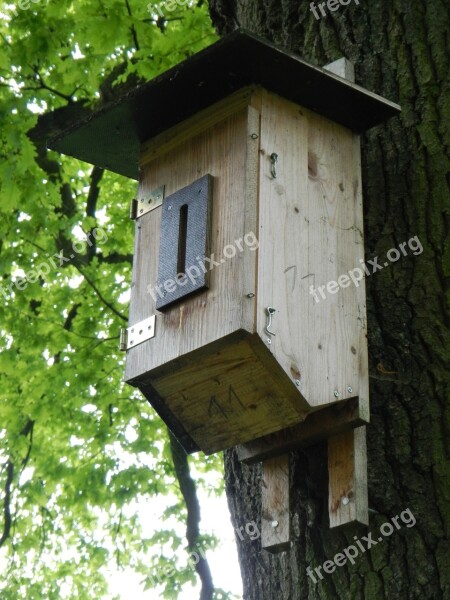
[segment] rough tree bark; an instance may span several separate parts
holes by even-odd
[[[356,64],[356,82],[402,105],[402,115],[367,133],[363,138],[363,168],[366,250],[367,257],[382,256],[390,249],[418,234],[425,250],[422,255],[405,258],[367,279],[371,399],[371,423],[368,427],[369,531],[375,532],[384,523],[408,507],[417,519],[416,526],[399,530],[357,558],[353,567],[342,566],[316,584],[306,575],[307,566],[317,567],[353,542],[353,536],[367,535],[365,528],[351,527],[337,532],[328,529],[326,443],[291,454],[292,542],[290,551],[275,556],[260,550],[260,541],[238,541],[245,600],[350,599],[437,599],[450,597],[447,537],[449,519],[448,448],[444,447],[448,429],[448,412],[450,355],[449,312],[450,251],[449,150],[450,141],[449,70],[449,6],[447,0],[357,0],[316,21],[306,0],[210,0],[211,17],[221,35],[241,26],[294,51],[315,64],[323,65],[343,55]],[[260,466],[247,468],[238,462],[234,450],[225,454],[227,496],[235,528],[258,518],[260,511]]]

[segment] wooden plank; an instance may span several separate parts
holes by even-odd
[[[163,314],[156,312],[159,242],[161,207],[157,208],[137,220],[135,228],[135,244],[129,322],[130,326],[156,313],[156,334],[154,338],[128,351],[125,380],[131,380],[196,349],[250,325],[242,322],[246,304],[253,306],[254,300],[247,298],[246,293],[254,288],[254,280],[245,281],[252,269],[256,269],[256,248],[251,249],[243,242],[246,226],[256,231],[256,221],[251,228],[251,211],[244,215],[244,206],[247,195],[246,167],[248,152],[248,109],[244,109],[190,139],[183,141],[169,152],[146,164],[142,170],[139,194],[146,193],[165,184],[167,196],[209,173],[214,179],[214,189],[211,244],[215,262],[220,263],[210,271],[210,289],[171,307]],[[225,258],[223,252],[228,245],[235,247],[236,255],[232,258]],[[252,145],[253,153],[258,153],[260,145]],[[242,251],[235,244],[239,239]]]
[[[317,296],[310,295],[311,301],[308,306],[308,315],[312,336],[308,361],[308,371],[316,381],[326,372],[327,380],[317,399],[319,404],[358,395],[362,413],[368,417],[368,398],[361,388],[361,366],[367,354],[365,295],[364,279],[356,286],[349,280],[350,286],[337,288],[337,293],[331,293],[329,289],[336,290],[337,285],[331,284],[354,269],[361,267],[360,260],[364,258],[360,162],[355,162],[355,150],[353,133],[316,115],[308,115],[308,219],[310,224],[308,242],[308,291],[311,284]]]
[[[246,195],[244,203],[244,234],[254,233],[256,240],[258,235],[257,222],[257,211],[259,188],[258,184],[260,157],[259,153],[260,147],[260,112],[250,105],[248,109],[247,134],[247,148],[245,170],[246,181],[245,185]],[[243,280],[248,283],[248,289],[243,291],[248,301],[242,304],[242,327],[248,331],[256,332],[256,307],[257,285],[257,267],[255,258],[249,251],[243,254]],[[251,100],[255,104],[255,93]],[[258,255],[257,250],[254,254]]]
[[[205,454],[210,454],[288,427],[305,418],[308,408],[305,402],[300,402],[295,391],[272,356],[263,345],[258,336],[241,331],[230,335],[167,364],[134,382],[136,386],[141,388],[149,399],[162,398],[163,402],[155,402],[155,407],[169,425],[174,421],[167,418],[167,413],[174,415],[176,425],[181,424],[193,443],[187,445],[201,448]],[[266,361],[260,354],[266,353]],[[151,388],[154,394],[147,392]]]
[[[254,91],[254,86],[248,86],[243,88],[197,113],[188,119],[172,127],[160,134],[143,143],[141,147],[140,158],[140,163],[141,167],[154,160],[166,154],[177,147],[211,128],[218,123],[242,110],[249,105]]]
[[[367,461],[366,438],[366,427],[361,427],[352,431],[330,438],[328,443],[329,479],[329,509],[330,527],[335,527],[356,521],[368,525]],[[360,399],[360,411],[369,421],[369,395],[368,360],[366,322],[365,287],[363,280],[357,289],[355,298],[361,323],[359,341],[357,346],[359,359],[359,370],[358,374]],[[352,162],[354,174],[355,216],[355,230],[360,232],[361,242],[360,251],[356,256],[361,262],[364,258],[363,217],[361,179],[361,164],[360,137],[352,134]],[[353,64],[344,57],[324,67],[328,70],[354,83],[354,71]]]
[[[330,438],[328,442],[329,499],[330,529],[356,521],[368,525],[367,461],[366,446],[366,427],[361,427],[354,430],[346,432]]]
[[[270,552],[277,553],[288,549],[290,544],[290,495],[289,491],[290,487],[289,472],[289,454],[284,455],[269,459],[263,462],[262,488],[261,492],[262,496],[261,521],[261,542],[262,548]]]
[[[299,240],[304,240],[307,231],[304,219],[300,218],[300,208],[307,196],[307,120],[299,113],[299,107],[263,90],[261,94],[262,100],[261,125],[261,159],[259,185],[260,192],[259,211],[259,237],[257,331],[287,375],[299,397],[305,396],[303,383],[308,380],[308,375],[303,368],[303,354],[305,350],[305,335],[307,331],[307,323],[304,317],[307,313],[308,295],[301,293],[299,285],[302,261],[307,262]],[[271,330],[276,334],[271,336],[266,333],[268,307],[275,308]],[[277,155],[277,178],[272,178],[272,153]]]
[[[305,447],[362,425],[364,421],[359,415],[359,405],[357,397],[346,401],[326,407],[308,415],[304,421],[286,429],[251,441],[236,448],[239,460],[247,464],[252,464],[287,452],[300,447]]]
[[[168,423],[175,423],[186,448],[199,448],[209,454],[292,425],[304,419],[309,408],[289,381],[284,379],[281,369],[256,335],[254,341],[251,334],[255,331],[258,173],[260,142],[260,116],[257,97],[251,97],[252,105],[231,115],[187,140],[181,135],[176,146],[143,166],[140,193],[145,193],[162,185],[166,185],[166,196],[208,173],[214,177],[214,188],[211,243],[215,261],[221,263],[210,272],[210,288],[167,308],[162,315],[156,311],[155,298],[146,291],[157,279],[161,208],[157,208],[137,220],[132,293],[130,307],[130,326],[156,312],[156,337],[130,350],[127,355],[126,381],[142,389]],[[227,260],[221,259],[226,245],[236,245],[236,256]],[[205,124],[196,123],[200,132]],[[251,335],[245,342],[245,332]]]
[[[358,341],[359,377],[360,411],[368,423],[370,419],[369,392],[368,352],[367,337],[366,296],[365,279],[363,279],[356,290],[356,299],[361,322]],[[352,134],[352,162],[354,173],[355,215],[355,230],[360,232],[360,248],[356,250],[356,260],[355,267],[359,267],[364,258],[364,235],[361,156],[361,143],[359,134]],[[353,63],[344,57],[324,66],[325,69],[353,83],[355,82],[355,72]]]
[[[276,309],[271,350],[292,382],[297,382],[299,390],[312,406],[317,407],[358,396],[363,405],[369,400],[365,391],[361,393],[361,377],[367,377],[366,327],[364,283],[349,286],[316,301],[310,290],[310,286],[326,285],[360,265],[359,260],[364,258],[362,228],[361,184],[357,148],[352,132],[322,117],[266,92],[263,96],[261,136],[260,205],[260,253],[258,279],[257,331],[265,341],[266,307],[271,306]],[[278,154],[277,179],[270,177],[270,157],[272,153]]]

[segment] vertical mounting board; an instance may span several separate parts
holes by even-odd
[[[368,526],[367,460],[366,445],[366,427],[362,426],[353,430],[329,438],[328,443],[329,502],[330,529],[336,527],[356,521]]]
[[[362,426],[352,431],[345,432],[329,438],[328,443],[329,502],[329,516],[331,528],[356,521],[368,525],[367,457],[366,438],[366,427]],[[345,58],[341,58],[323,67],[344,78],[354,82],[354,68],[352,63]],[[360,137],[353,134],[354,144],[354,159],[355,181],[360,181]],[[365,405],[368,417],[369,411],[368,376],[359,378],[362,386],[362,392],[365,396]],[[367,374],[367,350],[361,355],[363,371]],[[361,210],[358,226],[362,232],[363,227]],[[365,304],[363,314],[365,319]],[[365,293],[364,285],[361,290]]]
[[[277,553],[288,549],[290,541],[290,499],[289,454],[285,454],[280,456],[263,461],[263,472],[261,493],[262,497],[261,520],[261,530],[262,548],[273,553]]]

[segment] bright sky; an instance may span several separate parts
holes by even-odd
[[[234,532],[230,520],[226,497],[210,497],[198,489],[198,493],[201,509],[201,527],[202,533],[215,534],[221,543],[217,549],[207,551],[207,557],[215,586],[231,592],[242,598],[242,584],[238,562]],[[141,576],[131,572],[110,573],[108,577],[110,581],[110,591],[116,593],[120,593],[122,600],[146,600],[158,598],[163,598],[159,591],[152,589],[145,592],[139,583]],[[154,531],[155,525],[151,517],[155,512],[146,505],[141,511],[144,530],[150,534]],[[200,595],[200,584],[195,587],[186,586],[178,600],[197,600]],[[155,497],[155,504],[160,506],[156,509],[157,513],[165,509],[165,502]],[[182,561],[186,564],[186,556],[182,556]]]

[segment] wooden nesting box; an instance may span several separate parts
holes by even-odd
[[[399,107],[325,70],[313,66],[245,32],[237,32],[124,97],[51,144],[56,149],[139,180],[137,196],[131,207],[136,229],[129,326],[121,341],[127,352],[125,381],[141,390],[189,453],[200,449],[209,454],[300,424],[311,412],[333,410],[324,421],[330,429],[343,418],[338,414],[351,402],[352,410],[343,419],[355,425],[369,421],[365,291],[363,279],[349,276],[364,260],[362,196],[359,133],[396,113]]]

